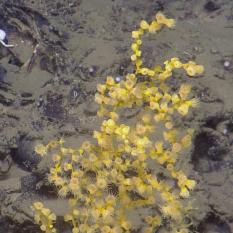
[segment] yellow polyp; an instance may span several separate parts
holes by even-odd
[[[33,207],[37,210],[41,210],[43,207],[43,203],[39,202],[35,202],[33,205]]]
[[[183,187],[180,192],[180,196],[184,198],[188,198],[190,194],[189,193],[188,189],[184,187]]]
[[[139,67],[142,65],[142,60],[138,59],[136,62],[136,66]]]
[[[85,151],[90,151],[91,147],[91,143],[88,141],[84,141],[82,144],[81,148]]]
[[[64,171],[67,171],[72,170],[72,164],[70,163],[65,163],[64,166]]]
[[[168,72],[171,72],[172,71],[174,67],[170,61],[166,61],[164,62],[165,66],[165,70]]]
[[[166,19],[165,15],[161,12],[157,12],[155,16],[155,18],[159,24],[160,21],[164,21]]]
[[[39,145],[36,145],[35,150],[36,153],[42,156],[46,155],[47,151],[47,147],[41,144],[37,144]]]
[[[126,80],[130,80],[136,82],[137,79],[135,74],[133,73],[128,73],[126,76]]]
[[[164,96],[159,92],[158,91],[155,95],[154,101],[155,100],[157,103],[160,99],[161,101],[161,98]]]
[[[113,86],[115,83],[115,81],[113,77],[112,76],[108,76],[106,82],[107,85]]]
[[[186,99],[188,96],[191,90],[191,85],[187,84],[182,84],[179,90],[179,94],[182,99]]]
[[[168,19],[163,23],[169,28],[173,28],[175,25],[175,20],[173,19]]]
[[[169,109],[167,104],[168,103],[164,102],[160,104],[160,110],[163,112],[167,113]]]
[[[140,99],[144,96],[142,96],[142,92],[140,88],[136,87],[134,87],[132,91],[133,95],[137,98]]]
[[[148,75],[152,77],[155,75],[155,71],[149,69],[148,71]]]
[[[172,102],[174,105],[180,102],[180,99],[178,95],[177,94],[173,94],[171,98]]]
[[[143,75],[147,75],[149,71],[149,69],[147,68],[142,68],[140,71],[141,74]]]
[[[172,151],[177,153],[181,151],[182,147],[181,144],[177,143],[174,143],[172,146]]]
[[[165,114],[163,113],[158,113],[160,114],[156,114],[154,117],[154,120],[157,122],[163,121],[165,118]]]
[[[137,43],[132,43],[131,48],[134,52],[138,50],[139,47]]]
[[[196,181],[194,180],[192,180],[188,179],[185,184],[185,185],[189,190],[193,190],[196,185]]]
[[[111,232],[111,228],[108,226],[103,226],[101,229],[101,233],[110,233]]]
[[[155,17],[158,24],[166,25],[168,27],[173,27],[175,25],[175,21],[174,19],[170,19],[166,18],[166,17],[162,12],[158,12]]]
[[[144,113],[146,114],[143,114],[141,119],[144,123],[148,123],[147,124],[151,122],[152,118],[152,115],[148,113]]]
[[[101,92],[99,93],[104,94],[106,90],[107,86],[106,88],[106,85],[104,85],[98,84],[97,87],[98,92]]]
[[[79,233],[80,232],[77,227],[75,227],[72,229],[72,233]]]
[[[111,119],[116,122],[119,118],[119,115],[115,112],[110,112],[109,114]]]
[[[138,39],[137,38],[136,43],[139,47],[142,43],[142,40]]]
[[[181,143],[183,147],[189,147],[191,144],[192,137],[190,135],[186,135],[181,139]]]
[[[177,131],[174,129],[170,130],[166,132],[163,132],[163,136],[165,140],[171,143],[172,143],[176,142],[177,136]]]
[[[129,90],[133,88],[135,84],[136,83],[132,80],[126,80],[125,83],[125,87]]]
[[[138,31],[132,31],[132,38],[137,39],[140,37],[140,32]]]
[[[196,75],[197,73],[195,67],[191,66],[189,66],[185,69],[187,73],[187,74],[192,77]]]
[[[179,106],[177,110],[180,114],[184,116],[188,114],[189,108],[189,106],[187,104],[183,104]]]
[[[155,143],[156,153],[161,154],[163,153],[163,142],[162,141],[158,141]]]
[[[190,107],[194,107],[194,108],[199,106],[199,99],[195,98],[192,99],[187,101],[186,100],[186,105]]]
[[[141,56],[141,51],[140,50],[136,50],[135,53],[136,56],[139,57]]]
[[[140,23],[140,27],[144,30],[150,29],[149,28],[149,24],[144,20],[143,19]]]
[[[165,126],[167,129],[172,129],[173,127],[173,123],[171,122],[167,122],[166,121]]]
[[[53,213],[52,212],[49,216],[49,219],[53,221],[57,220],[56,219],[56,215]],[[52,226],[53,225],[50,225],[50,229]]]
[[[102,104],[103,100],[103,96],[102,96],[98,93],[96,93],[95,96],[95,102],[99,104]]]
[[[151,33],[157,33],[155,32],[161,29],[161,25],[159,24],[155,21],[153,21],[149,26],[148,30],[150,34]]]
[[[204,66],[200,65],[196,65],[195,69],[197,74],[202,74],[204,71]]]
[[[150,102],[149,105],[151,110],[157,110],[155,109],[159,110],[160,108],[159,104],[156,102]]]
[[[141,135],[145,134],[146,130],[146,127],[139,123],[136,125],[136,133],[140,135]]]
[[[41,225],[40,228],[42,231],[46,231],[47,229],[48,228],[44,225]]]
[[[128,231],[129,230],[131,229],[132,225],[129,221],[122,221],[121,220],[120,225],[123,229]]]
[[[131,55],[131,61],[136,61],[137,59],[137,58],[136,54],[132,54],[134,55]]]

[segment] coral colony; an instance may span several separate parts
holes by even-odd
[[[179,58],[175,57],[164,62],[164,66],[145,67],[142,61],[141,54],[142,36],[148,32],[154,34],[165,26],[171,29],[175,23],[175,19],[168,19],[159,11],[151,23],[142,20],[138,29],[132,32],[133,42],[131,46],[133,52],[131,60],[135,66],[135,73],[129,73],[117,83],[112,76],[107,76],[105,84],[98,84],[95,100],[100,106],[98,116],[103,118],[100,130],[93,133],[93,142],[85,141],[79,149],[65,147],[63,140],[52,141],[47,145],[38,145],[35,150],[41,156],[53,153],[53,163],[49,176],[49,181],[57,187],[59,196],[68,200],[71,211],[64,216],[64,220],[72,224],[72,233],[116,233],[131,232],[136,229],[133,216],[138,216],[137,223],[141,221],[140,232],[152,233],[159,229],[164,229],[164,232],[181,233],[189,232],[189,226],[186,219],[192,206],[183,201],[190,196],[190,191],[194,189],[196,182],[188,178],[178,167],[177,162],[180,153],[191,145],[193,129],[180,130],[175,127],[175,118],[184,116],[188,114],[190,107],[196,107],[199,101],[195,98],[188,98],[192,87],[188,84],[182,84],[176,92],[172,91],[166,83],[167,79],[171,77],[174,69],[184,69],[189,77],[203,73],[204,67],[192,61],[183,64]],[[35,222],[40,225],[41,230],[47,233],[57,232],[55,225],[56,216],[40,202],[35,202],[32,207],[34,211]],[[128,109],[139,109],[139,113],[128,126],[124,121],[123,113]]]

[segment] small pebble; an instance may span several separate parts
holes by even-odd
[[[98,67],[96,66],[91,66],[88,70],[90,75],[94,76],[96,73],[98,69]]]
[[[223,66],[224,64],[224,68],[226,68],[226,69],[230,67],[231,64],[230,61],[226,60],[225,62],[224,60]]]
[[[217,54],[218,52],[219,51],[215,49],[211,49],[210,52],[213,54]]]
[[[228,131],[225,127],[225,129],[223,129],[223,133],[225,136],[228,132]]]
[[[123,78],[122,76],[116,76],[115,79],[115,80],[118,84]]]
[[[89,69],[89,73],[94,73],[94,71],[95,71],[93,67],[90,67]]]
[[[38,101],[37,102],[37,107],[39,108],[43,105],[44,101],[42,97],[39,97]]]
[[[196,46],[192,49],[194,49],[194,51],[198,52],[199,50],[200,49]]]

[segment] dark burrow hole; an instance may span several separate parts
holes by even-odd
[[[205,160],[213,163],[217,161],[220,167],[221,164],[219,162],[223,161],[224,157],[224,155],[228,152],[228,148],[225,141],[224,140],[216,131],[208,130],[207,131],[203,131],[196,135],[195,139],[194,140],[194,148],[193,152],[191,156],[192,160],[192,162],[194,165],[194,169],[198,171],[202,170],[200,166],[204,159]]]
[[[231,120],[231,121],[227,123],[226,127],[228,131],[228,132],[232,133],[233,131],[233,120]]]
[[[36,187],[36,192],[37,194],[42,196],[46,195],[47,198],[58,198],[58,190],[55,185],[51,184],[47,182],[45,183],[41,183],[41,185]],[[72,195],[67,195],[67,197],[69,197]]]
[[[6,217],[0,217],[0,232],[3,233],[20,233],[29,233],[33,232],[34,233],[40,233],[41,231],[38,225],[31,223],[31,221],[27,221],[22,224],[18,224],[18,223],[12,221],[10,218]]]
[[[212,116],[207,118],[205,123],[204,123],[203,127],[210,128],[216,130],[218,128],[219,124],[221,124],[223,122],[227,122],[226,127],[227,131],[230,133],[232,133],[233,131],[233,113],[229,112],[231,113],[229,113],[225,115],[221,115],[221,114],[216,116]]]
[[[221,122],[227,119],[225,118],[227,117],[222,116],[218,115],[220,116],[212,116],[207,118],[205,124],[202,126],[209,128],[216,129],[217,125]]]
[[[202,233],[231,233],[231,230],[229,225],[228,224],[213,213],[210,213],[208,217],[204,220],[200,224],[198,227],[197,232]]]

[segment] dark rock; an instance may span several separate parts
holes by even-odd
[[[21,191],[24,192],[35,191],[36,189],[36,184],[38,180],[38,178],[34,175],[30,175],[32,174],[25,176],[21,178]]]
[[[219,9],[220,9],[220,5],[213,1],[207,1],[205,5],[204,4],[204,9],[209,12],[215,11]]]
[[[0,65],[0,82],[6,81],[6,76],[7,72],[1,64]]]
[[[31,140],[21,137],[18,141],[18,147],[11,150],[11,154],[13,161],[17,164],[23,169],[27,171],[32,171],[37,165],[41,160],[41,156],[37,155],[34,149],[37,143],[38,143],[37,140]]]
[[[200,171],[209,170],[210,167],[215,170],[216,170],[220,169],[223,165],[224,161],[224,159],[229,151],[229,143],[227,137],[218,131],[206,128],[202,130],[199,134],[197,134],[194,140],[194,149],[192,155],[192,161],[195,170]],[[206,162],[207,167],[205,169],[203,166],[203,161],[207,161]]]
[[[227,222],[226,222],[218,216],[213,213],[210,213],[208,217],[202,221],[198,227],[198,232],[213,233],[222,233],[222,232],[226,233],[230,233],[231,231],[230,227]]]
[[[8,155],[2,160],[0,160],[0,174],[1,176],[7,174],[9,171],[12,165],[12,159],[10,155]]]
[[[52,121],[55,120],[61,120],[65,118],[66,114],[66,112],[64,108],[63,107],[63,96],[55,93],[48,93],[46,102],[43,107],[44,114],[48,119]]]
[[[19,60],[20,59],[14,56],[12,56],[9,60],[9,62],[8,63],[12,65],[14,65],[20,67],[24,64]]]
[[[33,96],[33,94],[28,92],[22,92],[21,95],[21,97],[25,98],[29,98]]]
[[[0,202],[3,203],[3,202],[7,197],[7,192],[3,190],[0,190]]]

